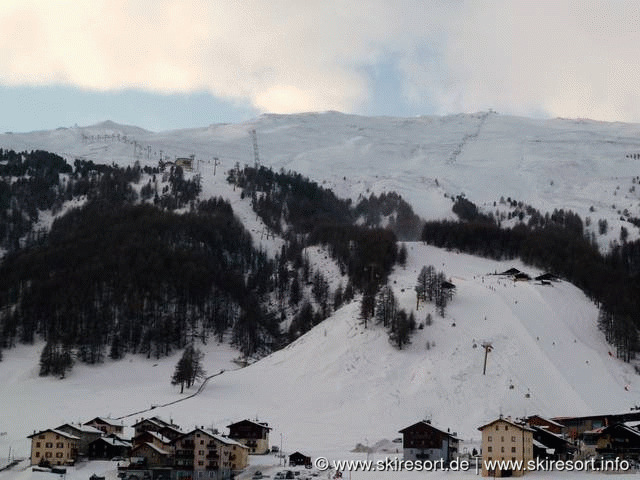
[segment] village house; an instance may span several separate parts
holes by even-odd
[[[131,459],[143,459],[143,463],[138,461],[134,463],[141,463],[148,468],[169,467],[173,465],[173,452],[168,450],[164,450],[149,442],[145,442],[132,448],[131,453]]]
[[[289,467],[299,466],[312,467],[312,460],[310,456],[307,456],[298,451],[297,451],[289,455]]]
[[[156,416],[153,417],[142,419],[137,422],[133,425],[134,431],[134,439],[143,433],[148,432],[155,432],[171,440],[173,440],[184,434],[179,427],[171,422],[167,422]]]
[[[31,465],[73,465],[77,459],[79,438],[66,432],[54,429],[47,429],[33,434],[28,437],[32,440],[31,449]]]
[[[413,461],[418,460],[422,461],[427,460],[437,461],[442,459],[447,464],[457,456],[459,447],[459,439],[455,436],[456,434],[436,428],[428,420],[418,422],[399,431],[403,436],[403,452],[404,460],[409,460]]]
[[[103,432],[92,426],[67,423],[55,428],[58,430],[72,435],[78,437],[77,446],[78,456],[88,456],[88,448],[89,444],[103,435]]]
[[[110,434],[123,435],[123,427],[122,423],[117,420],[112,419],[104,417],[95,417],[95,418],[83,424],[85,426],[90,426],[95,428],[101,431],[105,434]]]
[[[618,423],[601,429],[597,438],[596,453],[604,457],[615,457],[628,460],[636,460],[640,459],[640,431],[624,424]]]
[[[111,459],[119,457],[126,458],[130,457],[132,448],[131,442],[120,438],[116,435],[113,434],[101,437],[88,444],[88,457],[91,459]]]
[[[526,418],[526,423],[532,426],[537,426],[545,428],[548,431],[553,433],[562,435],[562,434],[566,433],[566,427],[560,423],[548,418],[537,415],[533,415]]]
[[[207,431],[199,428],[177,438],[172,442],[174,454],[174,467],[177,472],[177,478],[183,478],[189,476],[189,472],[193,472],[193,476],[197,478],[201,477],[218,479],[229,478],[231,474],[245,469],[248,464],[247,460],[248,448],[228,438]]]
[[[506,477],[511,476],[520,476],[524,475],[524,469],[501,470],[497,469],[491,471],[487,470],[487,462],[498,460],[522,461],[524,465],[533,458],[533,429],[524,423],[517,423],[509,417],[501,417],[478,428],[482,433],[482,476]]]
[[[223,460],[229,464],[233,473],[244,470],[248,465],[248,456],[249,448],[238,442],[230,438],[220,435],[214,434],[214,438],[219,441],[221,445],[221,449],[220,449]]]
[[[132,443],[134,447],[141,444],[146,443],[151,443],[157,447],[164,450],[171,450],[172,439],[169,438],[157,432],[153,431],[144,431],[132,439]]]
[[[577,448],[573,442],[568,438],[561,434],[555,433],[551,431],[545,426],[533,425],[529,424],[533,430],[534,458],[542,458],[565,461],[574,458]]]
[[[269,432],[271,429],[266,422],[256,422],[249,420],[243,420],[227,426],[230,432],[228,437],[248,447],[250,454],[266,454],[270,452],[269,441]]]
[[[619,423],[634,422],[640,421],[640,411],[637,410],[618,414],[611,414],[595,415],[576,417],[555,417],[551,419],[565,426],[567,436],[573,439],[581,439],[584,432],[591,431]]]

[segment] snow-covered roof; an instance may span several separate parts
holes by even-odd
[[[555,453],[555,449],[547,447],[547,446],[540,442],[534,439],[533,441],[533,445],[541,449],[544,449],[547,454],[551,454]]]
[[[115,437],[101,437],[95,440],[94,441],[94,442],[101,441],[113,446],[132,447],[131,442]]]
[[[92,426],[79,424],[67,423],[56,428],[61,429],[67,427],[75,430],[79,432],[86,433],[98,434],[102,435],[103,433],[102,431]]]
[[[449,431],[445,431],[444,429],[434,426],[430,421],[422,420],[411,425],[399,431],[399,433],[403,433],[408,430],[419,425],[425,425],[432,429],[437,431],[454,439],[458,440],[460,439],[456,438],[454,434],[453,434]]]
[[[147,433],[153,437],[157,439],[163,443],[168,444],[172,441],[168,438],[162,435],[157,432],[151,431],[149,431],[145,433]]]
[[[269,424],[250,420],[246,419],[229,425],[228,424],[227,428],[231,428],[232,427],[240,424],[249,423],[264,429],[272,430],[273,429],[267,425]]]
[[[478,430],[482,430],[498,422],[505,422],[519,429],[529,431],[534,431],[534,429],[525,424],[517,423],[512,420],[508,417],[501,417],[479,427],[478,426]]]
[[[138,446],[133,449],[134,452],[144,446],[147,446],[158,453],[162,455],[170,455],[171,453],[164,450],[149,442],[145,442],[145,443]]]
[[[56,429],[48,429],[37,432],[33,432],[35,433],[31,435],[26,438],[32,438],[38,435],[43,434],[47,432],[51,432],[69,439],[76,440],[80,440],[80,438],[76,436],[60,430]]]
[[[103,423],[106,424],[117,427],[121,427],[122,425],[120,421],[106,417],[96,417],[83,424],[87,425],[93,422]]]
[[[527,418],[538,418],[552,425],[556,426],[560,428],[566,428],[565,426],[558,422],[546,417],[544,417],[540,415],[533,415]]]
[[[228,437],[218,434],[212,434],[211,436],[217,440],[225,444],[229,445],[233,445],[248,449],[246,446]]]

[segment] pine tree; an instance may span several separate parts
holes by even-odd
[[[201,364],[203,356],[202,352],[190,345],[184,349],[184,351],[182,356],[176,365],[174,372],[171,379],[171,384],[176,385],[180,384],[181,388],[181,393],[183,393],[185,385],[189,388],[199,379],[204,378],[206,373]]]
[[[407,262],[408,254],[406,246],[405,242],[404,244],[403,242],[398,252],[397,262],[400,266],[405,267]]]

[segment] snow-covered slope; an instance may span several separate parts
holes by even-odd
[[[434,314],[434,324],[416,332],[411,347],[398,353],[380,327],[363,328],[358,321],[358,302],[350,303],[288,347],[248,367],[215,377],[198,397],[149,412],[172,418],[187,429],[199,424],[221,428],[238,419],[256,416],[271,423],[276,444],[282,433],[286,450],[301,449],[310,453],[345,452],[356,445],[396,437],[399,429],[425,417],[467,439],[478,439],[477,425],[498,414],[570,415],[627,410],[638,403],[639,389],[633,368],[613,358],[596,326],[597,310],[574,286],[560,282],[550,286],[514,282],[491,274],[520,264],[481,259],[410,243],[408,267],[396,270],[390,281],[404,308],[415,308],[414,284],[421,266],[431,264],[448,274],[458,290],[444,320]],[[155,133],[108,122],[90,127],[0,136],[0,148],[51,150],[71,160],[80,157],[102,163],[157,165],[159,157],[196,155],[205,196],[223,195],[266,251],[279,251],[280,239],[263,238],[264,228],[241,195],[224,181],[224,170],[255,161],[249,130],[256,129],[262,164],[298,171],[335,190],[338,195],[356,197],[367,192],[399,191],[425,219],[452,216],[450,196],[461,193],[490,211],[501,196],[515,198],[541,209],[572,208],[584,217],[607,218],[611,232],[599,240],[605,246],[624,224],[635,238],[638,230],[627,222],[621,223],[617,210],[627,208],[633,216],[640,216],[634,178],[640,164],[631,155],[640,152],[640,125],[599,123],[573,120],[538,120],[483,114],[408,119],[359,117],[332,113],[284,116],[266,115],[241,125],[215,125],[200,129]],[[0,453],[11,448],[24,456],[29,451],[26,436],[35,430],[104,415],[119,417],[181,397],[168,382],[177,358],[154,360],[134,356],[96,368],[78,364],[65,380],[38,377],[37,359],[42,345],[5,350],[0,367],[0,435]],[[226,346],[205,345],[207,372],[236,369],[236,353]],[[336,277],[336,270],[320,252],[314,252],[315,267]],[[482,375],[483,341],[491,341],[495,349],[489,354],[487,375]],[[423,320],[428,310],[421,306],[417,320]]]
[[[256,129],[261,163],[275,169],[292,169],[332,188],[339,196],[355,198],[368,192],[397,191],[425,218],[451,217],[451,200],[444,197],[464,193],[469,199],[491,211],[500,197],[516,199],[546,212],[556,208],[573,209],[583,218],[591,217],[594,230],[599,219],[608,219],[609,234],[597,238],[603,247],[619,237],[620,227],[625,226],[630,232],[630,238],[638,238],[638,229],[620,218],[626,208],[630,216],[640,217],[640,186],[636,192],[634,178],[640,174],[640,125],[563,119],[546,120],[504,116],[492,112],[442,117],[395,118],[387,117],[365,117],[328,112],[291,115],[264,115],[246,123],[212,125],[205,128],[152,133],[139,128],[107,122],[88,127],[61,128],[53,131],[0,134],[0,147],[20,150],[41,148],[59,153],[70,159],[80,157],[97,161],[130,164],[137,158],[142,164],[156,165],[161,155],[171,158],[195,154],[205,180],[213,175],[215,157],[220,163],[216,171],[231,169],[237,161],[240,165],[255,163],[250,130]]]
[[[450,428],[466,440],[478,440],[477,426],[501,413],[517,416],[536,413],[550,416],[626,411],[639,401],[640,385],[631,367],[608,355],[608,349],[596,327],[597,310],[578,289],[562,281],[551,286],[521,282],[490,274],[514,266],[527,269],[518,263],[497,262],[441,250],[415,243],[409,245],[408,267],[396,269],[390,280],[404,309],[415,308],[414,284],[420,267],[431,263],[448,274],[458,289],[444,319],[434,314],[432,306],[422,306],[417,313],[420,322],[432,311],[434,323],[417,331],[408,349],[398,351],[390,345],[386,331],[375,325],[365,329],[358,319],[358,301],[349,304],[289,346],[241,370],[231,360],[236,354],[227,347],[206,345],[206,371],[230,370],[212,379],[198,397],[166,407],[158,407],[147,413],[170,417],[187,428],[202,425],[223,428],[234,420],[254,416],[273,425],[272,437],[277,445],[282,433],[286,448],[338,456],[357,445],[398,437],[398,430],[426,417],[441,426]],[[133,356],[101,367],[76,366],[68,379],[38,378],[36,360],[41,345],[5,351],[5,359],[0,365],[0,424],[9,434],[0,438],[0,452],[10,445],[25,455],[29,446],[25,436],[37,429],[101,415],[118,417],[181,397],[168,382],[177,357],[155,360]],[[483,341],[493,342],[486,375],[482,375]],[[124,421],[131,424],[142,413]]]

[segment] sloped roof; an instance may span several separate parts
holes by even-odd
[[[41,431],[40,431],[33,434],[27,437],[28,438],[32,438],[38,435],[43,434],[47,432],[51,432],[69,439],[76,440],[80,440],[80,438],[76,436],[60,430],[56,429],[46,429]]]
[[[68,423],[61,425],[56,429],[61,429],[67,427],[82,433],[89,433],[102,435],[103,433],[102,431],[94,427],[87,425]]]
[[[527,420],[531,418],[538,418],[552,425],[562,428],[566,428],[566,426],[559,423],[558,422],[546,417],[544,417],[540,415],[532,415],[528,417],[527,416]]]
[[[453,434],[442,429],[436,427],[428,421],[423,420],[418,422],[417,422],[399,431],[399,433],[405,433],[405,432],[414,428],[420,425],[422,425],[426,426],[431,429],[435,430],[443,434],[452,438],[453,439],[460,440],[453,435]]]
[[[249,449],[246,446],[228,437],[218,434],[213,434],[213,437],[219,441],[228,445],[233,445],[238,446],[242,448]]]
[[[122,424],[117,420],[106,417],[96,417],[84,423],[83,425],[86,425],[93,422],[99,422],[107,424],[113,426],[118,427],[122,427]]]
[[[272,430],[272,428],[267,426],[269,425],[258,422],[246,419],[229,425],[226,427],[229,428],[242,424],[248,423],[264,429]]]
[[[133,451],[136,451],[145,446],[147,446],[158,453],[167,456],[172,454],[160,448],[149,442],[146,442],[133,448]]]
[[[534,429],[524,424],[520,424],[515,422],[507,417],[503,417],[494,420],[482,426],[478,427],[478,430],[482,430],[498,422],[505,422],[519,429],[533,432]]]
[[[131,442],[114,437],[101,437],[90,443],[101,442],[103,442],[113,446],[128,447],[130,448],[132,446]]]
[[[167,444],[171,443],[171,439],[168,438],[163,435],[162,435],[157,432],[153,431],[147,431],[140,434],[133,438],[138,438],[143,436],[145,435],[149,435],[155,438],[161,442],[165,444]]]
[[[538,448],[543,449],[544,449],[547,454],[551,454],[555,453],[555,449],[547,447],[547,446],[540,442],[534,439],[533,441],[533,445]]]

